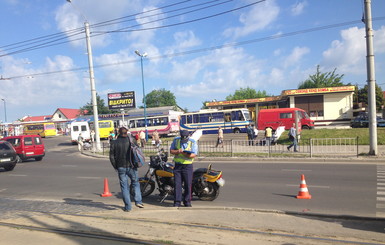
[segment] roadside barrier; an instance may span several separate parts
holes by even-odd
[[[290,152],[287,148],[290,143],[289,141],[269,142],[263,139],[259,140],[224,140],[222,145],[217,146],[217,141],[213,140],[209,141],[205,140],[200,140],[198,144],[200,157],[273,157],[311,157],[344,157],[359,156],[359,152],[358,137],[354,138],[327,138],[305,139],[300,139],[298,143],[298,152],[294,152],[292,147]],[[156,147],[148,143],[143,149],[146,156],[155,155],[157,151]],[[102,155],[109,155],[109,142],[102,142]],[[171,145],[171,141],[163,141],[160,147],[168,151]]]

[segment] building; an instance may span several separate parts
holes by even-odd
[[[252,117],[253,121],[257,122],[258,112],[260,109],[279,108],[300,108],[306,111],[310,117],[314,120],[316,126],[322,126],[338,124],[344,124],[348,125],[353,116],[353,95],[355,90],[355,86],[343,86],[339,87],[315,88],[306,89],[284,90],[279,96],[231,101],[215,101],[206,103],[206,106],[212,109],[214,109],[248,108]]]

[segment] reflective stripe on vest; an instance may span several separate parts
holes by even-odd
[[[184,164],[192,164],[194,160],[194,158],[189,158],[185,156],[182,154],[177,154],[176,156],[175,154],[174,161],[175,163]],[[176,143],[175,145],[177,150],[181,149],[181,141],[180,139],[176,139]],[[189,141],[186,143],[188,144],[187,147],[183,150],[191,151],[193,142]]]

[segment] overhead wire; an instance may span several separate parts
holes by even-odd
[[[0,57],[21,53],[38,49],[49,47],[71,42],[77,41],[86,38],[84,37],[73,39],[69,39],[67,38],[79,34],[83,34],[84,30],[84,27],[76,28],[76,29],[41,37],[28,40],[14,44],[11,44],[0,47],[3,51],[11,50],[33,44],[37,44],[36,45],[14,51],[6,53],[0,54]],[[214,0],[202,3],[176,9],[160,13],[154,15],[146,16],[139,17],[138,19],[143,18],[147,18],[162,14],[165,14],[171,12],[179,11],[195,7],[209,4],[215,2],[222,1],[222,3],[217,4],[213,6],[221,4],[227,3],[234,0]],[[116,19],[115,20],[126,18],[134,16],[141,15],[152,12],[175,6],[179,4],[191,1],[192,0],[187,0],[174,4],[168,5],[161,7],[152,9],[139,13]],[[96,34],[92,34],[96,32],[92,32],[91,37],[107,34],[109,32],[104,32]],[[100,23],[90,25],[92,27],[97,27],[102,26]],[[172,17],[180,16],[186,13],[181,13]],[[109,21],[101,22],[103,24],[113,21],[113,20]],[[207,8],[201,8],[198,10],[208,9]],[[18,44],[20,46],[11,47]],[[112,22],[113,25],[117,23]],[[76,34],[71,34],[75,32],[76,30]],[[135,18],[130,20],[136,20]],[[61,39],[60,36],[63,36]],[[55,37],[59,36],[58,38]]]
[[[353,20],[355,21],[350,21],[323,26],[296,31],[285,33],[278,34],[239,42],[235,42],[216,46],[191,50],[170,54],[155,56],[147,56],[147,60],[152,60],[166,58],[170,58],[174,57],[206,52],[225,48],[241,46],[259,42],[265,41],[298,35],[313,32],[340,27],[356,24],[361,22],[361,20]],[[88,70],[88,67],[83,67],[79,68],[39,73],[24,75],[17,76],[6,78],[11,79],[22,78],[32,76],[38,76],[54,74],[58,73],[75,71],[84,70]],[[130,60],[122,61],[111,63],[106,64],[94,65],[94,68],[101,68],[110,66],[114,66],[131,63],[135,63],[138,61],[136,60]],[[371,19],[374,21],[385,20],[385,16],[378,17]]]

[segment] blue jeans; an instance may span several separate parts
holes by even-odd
[[[297,147],[298,143],[296,138],[294,137],[292,140],[292,144],[288,146],[288,150],[289,149],[294,146],[294,151],[296,152],[297,151]]]
[[[131,210],[131,202],[130,193],[131,187],[134,191],[134,200],[136,204],[142,204],[142,196],[141,194],[138,173],[137,169],[120,167],[119,169],[118,167],[118,172],[123,199],[123,201],[125,205],[125,209],[127,210]],[[130,185],[128,179],[130,179],[131,184]]]

